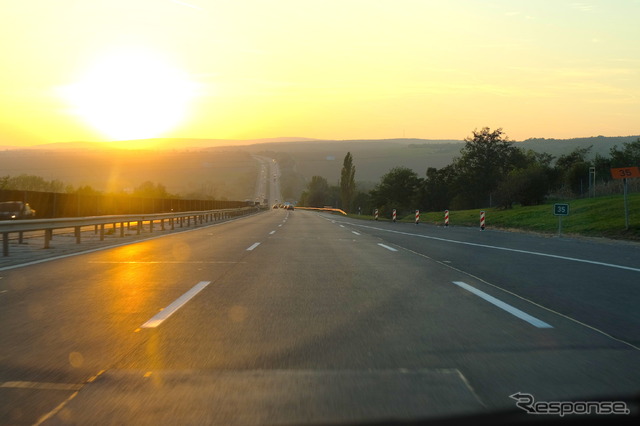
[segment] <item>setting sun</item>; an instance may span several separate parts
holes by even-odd
[[[195,92],[195,85],[189,81],[185,74],[174,68],[152,53],[141,49],[127,49],[108,54],[102,57],[91,66],[81,80],[61,89],[62,95],[72,108],[72,113],[80,117],[104,135],[116,139],[133,139],[158,136],[171,129],[183,120],[189,107],[189,103]]]
[[[107,141],[155,138],[249,139],[290,136],[324,139],[376,139],[393,138],[462,139],[474,128],[504,128],[515,141],[536,137],[565,138],[593,135],[627,135],[637,133],[640,104],[640,34],[637,30],[640,1],[591,0],[585,3],[567,0],[531,2],[458,0],[447,2],[432,0],[298,0],[186,1],[160,0],[32,0],[7,2],[1,4],[0,49],[4,54],[0,75],[0,142],[9,146],[72,141]]]

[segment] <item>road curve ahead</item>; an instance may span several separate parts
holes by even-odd
[[[627,397],[640,389],[640,360],[640,249],[633,245],[585,243],[569,239],[545,238],[487,230],[361,221],[307,211],[272,209],[262,214],[160,238],[0,272],[0,422],[6,424],[351,424],[355,422],[453,417],[507,410],[518,410],[511,395],[527,392],[541,402]]]

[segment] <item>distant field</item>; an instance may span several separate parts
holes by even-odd
[[[640,241],[640,193],[629,194],[628,200],[630,223],[630,229],[625,231],[624,207],[622,195],[565,201],[558,202],[570,204],[570,215],[562,218],[562,233],[566,235],[576,235]],[[553,203],[528,207],[517,206],[508,210],[501,210],[493,208],[485,209],[486,215],[486,229],[494,228],[535,232],[547,234],[553,234],[558,232],[558,217],[553,215]],[[474,210],[450,211],[450,226],[472,226],[479,227],[479,209]],[[421,213],[421,222],[439,225],[444,225],[444,212]],[[400,220],[404,222],[414,222],[414,215],[409,215]],[[349,215],[355,218],[372,219],[371,216]]]

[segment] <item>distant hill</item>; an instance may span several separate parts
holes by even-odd
[[[300,142],[313,141],[315,139],[291,137],[282,137],[280,138],[274,138],[243,140],[217,139],[185,138],[158,138],[114,141],[110,142],[86,142],[82,141],[49,143],[30,146],[28,149],[48,149],[83,150],[106,149],[118,149],[137,150],[142,149],[165,150],[186,150],[219,147],[240,146],[264,143],[295,142]],[[16,149],[16,147],[5,147],[8,149]]]
[[[420,176],[424,176],[428,167],[441,168],[451,163],[454,157],[458,156],[465,143],[463,140],[392,139],[380,140],[314,141],[303,143],[267,143],[242,147],[253,153],[271,154],[285,152],[293,158],[297,166],[296,170],[308,180],[314,175],[324,176],[332,184],[338,184],[343,159],[347,152],[352,152],[356,169],[356,180],[366,182],[378,182],[381,176],[397,165],[407,167],[417,172]],[[555,157],[569,153],[577,148],[593,146],[591,153],[592,157],[597,153],[606,157],[613,146],[637,140],[640,136],[612,137],[597,136],[597,137],[566,139],[529,139],[525,141],[514,141],[515,145],[527,150],[550,153]]]
[[[625,143],[636,141],[640,136],[625,136],[611,137],[601,136],[577,138],[565,139],[556,139],[532,138],[517,143],[525,149],[531,149],[537,152],[546,152],[556,156],[566,154],[578,147],[584,147],[593,146],[590,154],[594,155],[597,153],[604,156],[608,156],[611,148],[616,145],[620,147]]]
[[[257,173],[256,161],[247,152],[236,149],[221,149],[213,152],[191,151],[149,150],[130,151],[110,149],[90,150],[62,149],[51,150],[39,149],[0,151],[0,176],[18,176],[22,174],[39,176],[47,180],[57,180],[76,187],[88,185],[97,190],[111,192],[130,191],[146,181],[163,184],[170,193],[185,196],[192,194],[191,198],[203,198],[212,197],[216,199],[241,200],[253,197]]]
[[[148,148],[132,150],[115,149],[112,143],[72,142],[41,145],[24,149],[5,149],[0,152],[0,175],[34,174],[49,180],[56,179],[75,185],[91,185],[97,189],[106,190],[112,187],[134,187],[147,180],[164,184],[170,192],[181,194],[200,192],[230,199],[243,199],[250,197],[255,180],[256,163],[250,154],[264,154],[287,161],[297,183],[291,185],[296,193],[314,175],[324,176],[332,184],[338,184],[343,159],[347,152],[353,154],[357,181],[370,188],[393,167],[402,166],[411,168],[423,177],[428,167],[440,168],[450,164],[464,146],[464,140],[396,139],[364,140],[318,140],[307,138],[285,137],[281,138],[244,140],[198,139],[190,138],[132,140],[129,146]],[[640,136],[613,137],[598,136],[572,139],[553,139],[535,138],[513,142],[522,148],[551,154],[556,157],[566,154],[579,147],[593,146],[591,153],[607,156],[611,147],[637,140]]]

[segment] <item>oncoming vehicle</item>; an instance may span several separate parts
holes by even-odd
[[[21,201],[8,201],[4,202],[0,202],[0,220],[8,220],[27,219],[35,217],[36,211],[30,207],[30,205]]]

